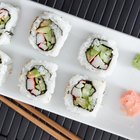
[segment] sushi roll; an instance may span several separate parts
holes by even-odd
[[[8,75],[11,71],[12,65],[12,61],[10,57],[6,54],[4,52],[0,51],[0,86],[4,83]]]
[[[14,26],[15,28],[18,19],[18,15],[19,9],[10,4],[5,3],[1,2],[0,3],[0,45],[7,44],[5,45],[10,44],[11,37],[13,36]]]
[[[115,65],[116,65],[117,60],[118,56],[118,50],[117,50],[115,42],[110,40],[109,41],[104,38],[103,36],[97,35],[91,35],[87,40],[81,47],[80,52],[78,58],[81,64],[81,65],[85,66],[88,70],[95,72],[97,75],[105,77],[106,76],[111,74]]]
[[[46,55],[49,55],[55,57],[59,54],[60,50],[62,47],[64,43],[67,38],[68,35],[71,28],[71,26],[65,21],[62,18],[55,14],[51,12],[44,12],[44,13],[37,17],[33,23],[30,31],[29,40],[30,44],[36,49],[40,52]]]
[[[35,99],[39,100],[44,103],[48,103],[49,102],[54,91],[55,85],[55,80],[56,76],[57,66],[58,65],[44,61],[40,61],[32,60],[29,62],[28,62],[22,70],[22,73],[19,80],[20,84],[20,92],[24,94],[28,97],[34,100]]]
[[[81,114],[81,113],[84,114],[90,113],[94,116],[96,116],[97,113],[101,104],[103,98],[103,94],[105,90],[106,84],[106,82],[104,81],[93,80],[88,78],[87,76],[75,75],[77,76],[72,77],[69,82],[68,86],[67,86],[65,95],[64,100],[66,106],[68,110],[69,110],[76,113]]]

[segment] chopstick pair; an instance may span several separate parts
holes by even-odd
[[[51,120],[50,118],[46,116],[42,113],[36,109],[31,106],[26,104],[19,101],[15,101],[15,103],[17,103],[22,107],[29,111],[31,113],[26,112],[25,110],[21,108],[17,105],[13,103],[13,102],[9,100],[5,97],[0,95],[0,101],[1,101],[20,114],[24,117],[29,120],[36,125],[54,137],[59,140],[69,140],[67,139],[76,140],[81,140],[80,138],[72,133],[68,130],[63,127],[55,122],[56,121]],[[52,127],[47,126],[45,123],[41,122],[43,121],[50,125]],[[29,114],[32,113],[33,115]]]

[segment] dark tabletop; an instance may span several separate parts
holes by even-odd
[[[131,35],[139,38],[140,36],[140,0],[33,0],[35,1],[46,5],[63,11],[88,20],[91,21],[95,22],[104,26],[107,26],[111,28]],[[11,109],[4,104],[0,103],[0,140],[54,140],[54,138],[48,134],[43,131],[39,128]],[[46,111],[40,110],[41,111],[52,119],[54,120],[83,139],[88,140],[125,140],[124,138],[114,135],[98,129],[94,128],[78,122],[62,117],[52,113]]]

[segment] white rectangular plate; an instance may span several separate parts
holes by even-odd
[[[127,138],[135,139],[140,140],[140,134],[139,132],[140,128],[140,116],[133,118],[127,117],[121,110],[120,97],[125,90],[133,89],[140,92],[140,72],[135,69],[131,66],[131,62],[134,57],[136,53],[140,52],[140,40],[136,38],[127,35],[113,30],[84,20],[65,13],[27,0],[3,0],[3,1],[11,3],[20,8],[19,20],[16,28],[14,37],[12,39],[11,45],[7,46],[0,46],[0,49],[7,53],[13,60],[13,72],[9,77],[7,81],[0,89],[0,93],[4,95],[24,102],[35,106],[52,112],[89,125],[95,127],[120,135]],[[77,59],[79,48],[84,41],[90,33],[97,33],[101,34],[105,36],[109,39],[116,40],[119,51],[119,57],[117,65],[112,75],[106,78],[107,83],[107,87],[102,105],[95,119],[90,115],[87,116],[74,114],[66,110],[64,103],[64,94],[65,88],[69,80],[73,75],[78,74],[85,74],[91,77],[96,77],[95,75],[81,67]],[[68,21],[69,21],[72,26],[72,29],[69,36],[62,49],[58,57],[55,58],[43,56],[33,49],[29,43],[28,38],[30,28],[33,21],[42,11],[52,11],[57,14],[60,15]],[[33,101],[24,96],[19,93],[18,83],[18,79],[20,75],[21,70],[25,63],[31,59],[46,60],[58,64],[59,68],[57,72],[56,87],[51,102],[47,105],[37,101]]]

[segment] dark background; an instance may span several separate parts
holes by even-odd
[[[107,26],[111,28],[131,35],[139,38],[140,36],[140,0],[33,0],[46,5],[63,11],[88,20],[91,21],[95,22],[104,26]],[[0,103],[0,140],[54,140],[54,138],[48,134],[46,133],[36,126],[8,107],[4,104]],[[54,120],[83,139],[88,140],[125,140],[124,138],[108,133],[92,127],[77,122],[57,115],[46,111],[40,110],[41,111],[52,119]]]

